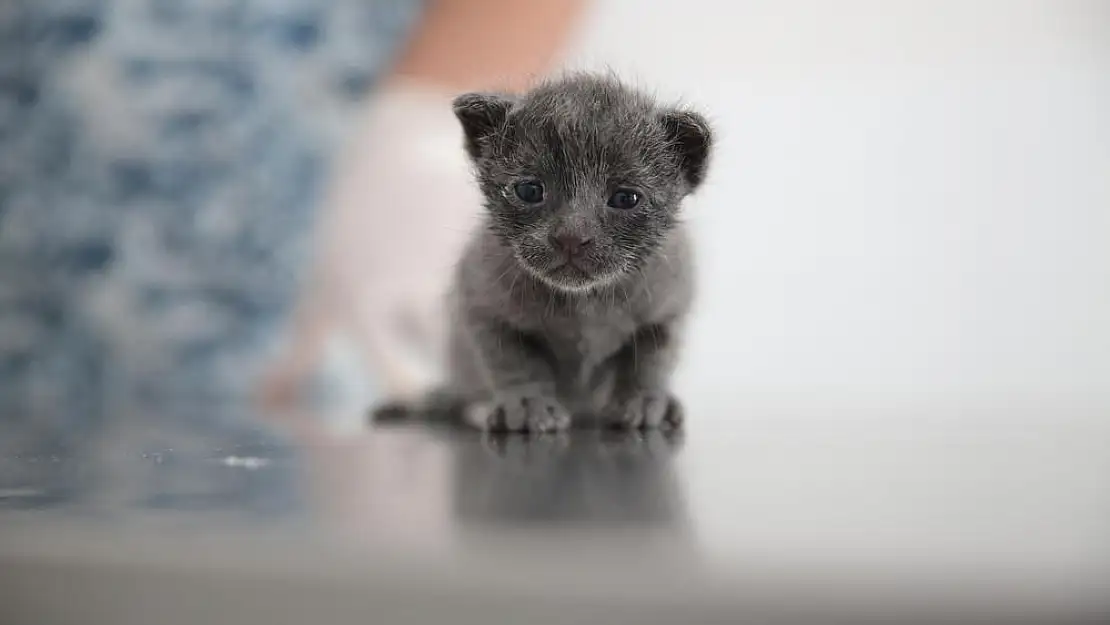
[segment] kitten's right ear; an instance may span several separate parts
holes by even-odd
[[[484,146],[489,138],[502,126],[512,106],[512,101],[507,97],[500,95],[480,93],[468,93],[454,98],[453,109],[463,128],[465,140],[464,145],[471,158],[480,158]]]
[[[696,112],[684,110],[671,110],[662,114],[662,122],[669,142],[678,155],[682,172],[691,190],[698,188],[704,180],[713,143],[713,134],[706,118]]]

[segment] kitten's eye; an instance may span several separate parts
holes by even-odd
[[[619,189],[611,195],[608,201],[608,206],[616,209],[627,210],[634,208],[640,203],[641,197],[639,193],[630,189]]]
[[[537,181],[523,181],[514,185],[514,191],[517,197],[522,201],[528,204],[538,204],[544,200],[544,188],[543,184]]]

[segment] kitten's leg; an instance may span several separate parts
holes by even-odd
[[[674,323],[654,324],[640,328],[628,343],[614,356],[613,364],[616,368],[617,379],[611,403],[603,412],[603,419],[609,426],[624,429],[679,428],[685,419],[682,406],[669,389],[671,375],[677,362],[679,340],[677,336],[678,328]]]
[[[536,340],[500,321],[484,319],[472,320],[467,324],[465,337],[470,346],[473,357],[484,377],[484,387],[490,391],[489,400],[471,403],[466,410],[466,421],[493,431],[517,431],[546,432],[567,429],[571,423],[570,414],[556,397],[555,373],[550,357]]]

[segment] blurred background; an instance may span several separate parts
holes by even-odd
[[[600,519],[611,530],[646,518],[729,566],[876,567],[1036,585],[1053,590],[1025,596],[1065,603],[1100,594],[1110,576],[1110,78],[1110,2],[1103,0],[747,0],[35,0],[0,0],[0,524],[88,514],[102,520],[146,514],[226,518],[312,518],[369,543],[389,536],[433,553],[454,540],[457,525],[557,528]],[[489,447],[421,432],[367,432],[365,410],[377,400],[417,395],[435,376],[443,323],[440,296],[460,247],[481,213],[448,103],[464,90],[521,89],[550,73],[602,69],[709,116],[719,140],[709,182],[685,207],[699,249],[699,299],[677,387],[691,415],[681,454],[658,441],[618,442],[603,455],[575,440],[551,447]]]

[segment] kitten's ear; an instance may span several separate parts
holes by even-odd
[[[487,140],[504,122],[512,106],[512,101],[506,96],[482,93],[468,93],[456,97],[453,102],[454,113],[462,126],[465,138],[464,145],[469,155],[474,158],[481,156],[483,147]]]
[[[671,148],[678,154],[682,172],[691,190],[695,189],[704,181],[713,141],[712,132],[707,120],[701,115],[692,111],[672,110],[661,113],[661,121]]]

